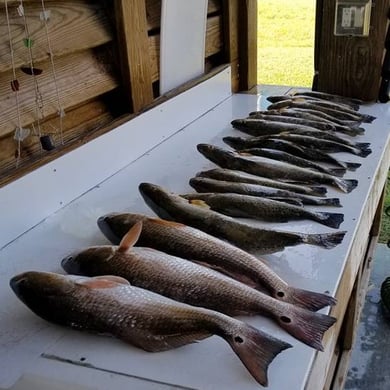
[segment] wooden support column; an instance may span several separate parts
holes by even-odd
[[[149,46],[145,0],[134,0],[130,1],[124,0],[115,0],[115,6],[118,41],[120,59],[123,84],[124,90],[128,98],[130,106],[134,112],[138,112],[153,101],[152,78],[149,51]]]
[[[321,26],[316,26],[315,48],[315,70],[318,71],[315,81],[315,87],[320,91],[354,97],[372,101],[378,98],[382,64],[385,45],[385,39],[388,20],[387,17],[390,5],[390,0],[374,0],[371,12],[369,37],[343,36],[334,36],[334,29],[336,0],[329,0],[325,1],[319,0],[317,6],[316,24],[321,23]]]
[[[248,90],[257,84],[257,0],[246,0],[245,2],[238,0],[223,0],[224,37],[226,61],[230,63],[232,67],[232,91],[237,92],[241,90]]]

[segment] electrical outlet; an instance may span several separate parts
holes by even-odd
[[[358,36],[363,37],[369,35],[370,24],[371,8],[372,0],[350,1],[344,0],[342,1],[336,1],[335,25],[334,30],[334,35],[349,36]]]

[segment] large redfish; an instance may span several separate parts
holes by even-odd
[[[129,231],[122,240],[119,246],[99,246],[91,247],[62,259],[62,266],[69,273],[88,276],[115,275],[127,279],[132,285],[146,289],[181,302],[218,311],[228,315],[252,315],[259,314],[269,316],[291,335],[306,344],[316,349],[323,350],[321,341],[325,331],[335,322],[335,318],[319,313],[315,313],[275,299],[242,283],[211,269],[184,259],[172,256],[160,251],[144,247],[133,247],[141,232],[143,222],[138,222]]]
[[[226,274],[233,278],[261,291],[265,289],[276,299],[287,302],[312,310],[318,310],[326,306],[335,304],[335,299],[329,295],[302,289],[291,286],[281,278],[268,266],[260,259],[230,244],[200,230],[183,224],[162,219],[149,217],[141,214],[123,213],[112,213],[98,218],[98,227],[113,244],[119,244],[121,240],[133,225],[142,220],[143,226],[137,245],[153,248],[176,256],[201,263]]]
[[[131,286],[125,279],[112,276],[94,277],[94,278],[30,271],[13,277],[10,282],[11,287],[15,293],[34,313],[48,321],[82,330],[111,334],[135,346],[151,352],[168,350],[201,340],[212,335],[218,335],[228,342],[231,347],[258,383],[267,386],[267,368],[276,355],[291,345],[258,330],[243,322],[217,312],[184,304],[140,288]]]

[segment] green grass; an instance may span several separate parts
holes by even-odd
[[[384,208],[382,216],[382,223],[381,230],[379,238],[379,242],[382,243],[387,243],[390,239],[390,216],[388,216],[385,212],[385,210],[389,207],[390,209],[390,174],[388,174],[388,183],[386,187],[385,194],[384,204]]]
[[[313,70],[315,10],[315,0],[258,0],[258,83],[265,84],[300,86],[311,86],[314,71]]]

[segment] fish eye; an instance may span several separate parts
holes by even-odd
[[[239,336],[235,336],[234,339],[235,342],[239,343],[243,343],[245,341]]]

